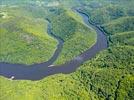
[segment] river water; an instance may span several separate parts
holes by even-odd
[[[10,78],[11,78],[13,75],[15,80],[39,80],[44,78],[45,77],[52,75],[61,73],[66,74],[68,74],[76,71],[77,68],[86,61],[89,60],[95,56],[98,52],[103,50],[107,48],[108,46],[107,42],[107,38],[104,31],[99,27],[93,23],[89,21],[89,19],[88,15],[85,14],[77,9],[76,8],[75,12],[82,16],[83,20],[88,28],[90,29],[91,27],[96,31],[97,35],[97,40],[95,44],[90,48],[81,54],[77,56],[72,60],[62,65],[55,66],[49,67],[58,57],[62,49],[62,47],[64,43],[64,41],[58,37],[55,36],[51,31],[51,26],[49,23],[48,28],[48,34],[52,35],[55,38],[59,41],[59,45],[58,43],[57,48],[54,54],[49,61],[39,64],[28,65],[18,64],[12,64],[8,63],[0,62],[0,75],[5,77]]]

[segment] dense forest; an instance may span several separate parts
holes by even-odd
[[[48,60],[53,54],[59,41],[47,34],[47,27],[48,23],[46,19],[50,19],[52,26],[52,32],[57,36],[63,39],[64,42],[62,50],[58,58],[54,63],[55,65],[63,64],[78,55],[85,51],[96,43],[97,39],[97,34],[95,30],[91,28],[87,28],[81,16],[73,11],[72,8],[77,8],[88,16],[90,21],[94,23],[102,29],[107,37],[108,44],[108,48],[97,53],[95,57],[83,63],[75,72],[68,74],[58,74],[46,77],[41,80],[34,81],[28,80],[11,80],[0,75],[0,100],[134,100],[134,33],[134,10],[133,8],[134,4],[134,0],[22,0],[1,0],[0,7],[1,7],[0,14],[0,62],[16,63],[25,64],[31,64],[44,62]]]

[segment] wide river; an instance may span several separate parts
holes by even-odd
[[[68,74],[76,71],[77,68],[86,61],[91,59],[92,58],[100,51],[107,48],[108,46],[107,42],[107,38],[104,31],[99,27],[90,21],[88,15],[82,12],[77,9],[75,12],[82,16],[83,20],[88,28],[90,29],[91,27],[96,31],[97,35],[97,40],[95,44],[90,48],[81,54],[77,56],[72,60],[69,61],[62,65],[54,66],[50,67],[57,58],[60,53],[61,52],[64,41],[58,37],[55,36],[51,31],[51,26],[49,23],[48,28],[48,33],[58,40],[59,41],[59,45],[58,43],[57,48],[54,54],[50,59],[49,61],[39,64],[28,65],[18,64],[12,64],[8,63],[0,62],[0,75],[9,78],[14,77],[15,80],[39,80],[45,77],[52,75],[61,73],[66,74]]]

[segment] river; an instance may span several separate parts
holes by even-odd
[[[48,67],[58,58],[59,53],[60,54],[62,47],[64,43],[64,41],[58,37],[57,37],[51,32],[50,23],[48,26],[48,34],[50,34],[59,41],[59,45],[58,43],[57,48],[54,54],[49,61],[39,64],[28,65],[20,64],[12,64],[8,63],[0,62],[0,75],[9,78],[14,77],[14,80],[39,80],[44,78],[45,77],[52,75],[61,73],[66,74],[68,74],[76,71],[77,68],[86,61],[91,59],[92,58],[99,52],[107,48],[108,46],[107,42],[107,38],[104,31],[99,27],[90,21],[88,15],[82,12],[77,9],[76,8],[75,12],[82,16],[83,20],[88,28],[92,27],[96,32],[97,34],[97,40],[95,44],[90,48],[81,54],[77,56],[72,60],[62,65]]]

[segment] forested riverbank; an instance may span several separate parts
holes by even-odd
[[[69,0],[67,1],[63,0],[63,1],[59,0],[59,6],[61,3],[61,6],[55,7],[50,7],[49,10],[54,13],[51,13],[51,16],[55,14],[55,10],[59,15],[59,12],[64,11],[62,7],[66,9],[71,8],[76,6],[83,12],[90,16],[90,21],[94,22],[104,30],[107,35],[109,47],[106,49],[100,52],[92,59],[87,61],[83,64],[73,73],[65,75],[66,74],[61,74],[53,75],[38,81],[14,80],[9,80],[3,77],[0,78],[0,91],[3,91],[0,95],[0,99],[5,100],[28,100],[38,100],[36,99],[42,100],[46,99],[51,100],[104,100],[134,100],[133,92],[134,94],[134,52],[133,54],[134,48],[133,44],[134,42],[134,24],[133,20],[134,12],[133,7],[134,1],[132,0],[128,1],[128,0],[90,0],[73,0],[75,1]],[[39,71],[41,72],[43,70],[43,69]],[[50,71],[49,73],[53,70]]]

